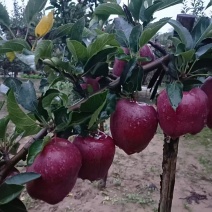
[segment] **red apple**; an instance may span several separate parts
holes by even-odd
[[[150,59],[151,60],[146,62],[142,62],[139,64],[143,65],[147,64],[155,60],[155,57],[153,52],[150,47],[146,44],[146,46],[145,44],[142,48],[141,47],[139,51],[140,53],[141,58],[142,57],[146,57]]]
[[[120,77],[124,69],[127,62],[127,61],[122,60],[115,58],[113,67],[113,71],[112,73],[117,76],[119,77],[119,75]],[[125,54],[129,54],[129,49],[124,47],[122,47],[123,50]]]
[[[32,165],[27,168],[27,172],[35,172],[41,174],[41,178],[39,178],[28,183],[27,184],[27,191],[32,198],[39,199],[50,204],[56,204],[63,200],[73,188],[76,182],[78,173],[82,164],[80,152],[72,143],[65,139],[55,137],[47,144],[39,155],[35,159]]]
[[[73,143],[79,150],[82,156],[82,166],[79,172],[78,177],[82,179],[87,179],[91,181],[102,179],[105,177],[113,161],[114,156],[115,152],[115,146],[111,137],[107,135],[102,132],[98,132],[97,134],[91,135],[85,137],[79,136],[75,137]]]
[[[85,83],[82,83],[81,86],[83,90],[85,90],[89,88],[89,86],[91,86],[93,90],[93,92],[95,92],[99,90],[100,88],[100,84],[99,86],[98,79],[99,81],[100,77],[95,78],[95,79],[91,77],[83,77],[83,79]]]
[[[208,98],[209,106],[209,113],[207,119],[207,126],[210,128],[212,128],[212,77],[208,77],[205,81],[201,87],[201,88],[206,94]]]
[[[208,112],[208,99],[205,93],[199,88],[194,88],[188,92],[183,92],[183,97],[181,102],[175,111],[172,107],[168,96],[166,90],[163,90],[159,95],[157,99],[157,108],[159,120],[159,123],[164,133],[173,138],[179,137],[188,133],[192,134],[196,134],[200,132],[206,124]]]
[[[117,103],[115,112],[111,115],[110,124],[111,133],[115,144],[123,150],[129,155],[134,153],[138,153],[145,149],[153,137],[156,132],[157,127],[158,123],[157,115],[156,111],[153,106],[148,105],[144,103],[139,103],[135,101],[131,101],[127,99],[120,99]]]

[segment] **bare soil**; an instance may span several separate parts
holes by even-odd
[[[162,131],[158,127],[158,132],[148,146],[143,152],[129,156],[117,147],[114,161],[109,171],[106,189],[98,189],[98,182],[93,182],[78,180],[74,188],[66,198],[60,203],[56,205],[49,205],[41,201],[31,199],[25,191],[22,193],[21,198],[27,206],[29,212],[118,212],[152,212],[157,211],[160,192],[160,175],[162,172],[161,164],[162,164],[163,137]],[[195,136],[187,135],[180,140],[177,165],[176,180],[173,201],[172,212],[212,212],[212,159],[211,155],[212,149],[212,131],[205,128],[201,133]],[[0,112],[0,118],[6,114],[6,109]],[[109,129],[109,122],[106,122],[106,129]],[[26,143],[28,137],[21,142]],[[0,101],[2,100],[3,96],[0,96]]]

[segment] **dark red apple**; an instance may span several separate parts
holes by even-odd
[[[81,156],[79,150],[72,143],[65,139],[55,137],[47,144],[39,155],[35,159],[32,165],[27,168],[27,172],[35,172],[41,174],[42,177],[28,183],[27,184],[27,191],[32,198],[39,199],[50,204],[56,204],[63,200],[73,188],[75,184],[77,179],[78,173],[82,164]]]
[[[92,181],[103,179],[106,175],[113,161],[114,156],[115,152],[115,146],[112,138],[102,132],[98,132],[98,133],[84,137],[80,136],[75,137],[73,143],[79,150],[82,156],[82,166],[79,172],[78,177],[82,179],[86,179]]]
[[[201,87],[201,88],[206,94],[208,98],[209,106],[209,113],[207,119],[207,126],[210,128],[212,128],[212,77],[208,77],[205,81]]]
[[[199,88],[194,88],[188,92],[183,92],[183,97],[181,102],[175,111],[172,107],[168,96],[166,90],[163,90],[159,95],[157,99],[157,108],[159,120],[159,123],[164,133],[173,138],[179,137],[188,133],[192,134],[196,134],[200,132],[206,124],[208,112],[208,99],[205,93]]]
[[[82,83],[81,86],[83,90],[89,89],[89,87],[90,85],[93,90],[93,92],[95,92],[99,90],[100,88],[100,84],[99,86],[98,79],[99,81],[100,77],[95,78],[95,79],[91,77],[83,77],[83,79],[85,83]]]
[[[157,127],[158,123],[157,115],[156,111],[153,106],[148,105],[144,103],[139,103],[135,101],[131,101],[127,99],[120,99],[117,103],[115,112],[111,115],[110,122],[110,127],[112,136],[115,144],[123,150],[129,155],[134,153],[138,153],[145,149],[153,137],[156,132]]]
[[[139,52],[141,57],[146,57],[150,59],[150,61],[142,62],[139,64],[143,65],[147,64],[155,60],[155,57],[153,52],[150,47],[146,44],[147,45],[145,45],[141,48],[140,48]]]
[[[120,77],[124,69],[127,62],[127,61],[122,60],[115,58],[114,62],[113,69],[112,73],[117,76],[119,77],[119,75]],[[129,54],[129,49],[124,47],[122,47],[123,50],[125,54]]]

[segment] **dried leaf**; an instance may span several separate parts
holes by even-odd
[[[7,51],[6,56],[11,63],[15,58],[16,57],[14,52],[8,52]]]
[[[53,13],[54,11],[52,10],[48,15],[43,17],[38,24],[35,29],[35,36],[40,38],[41,37],[45,36],[51,29],[53,25],[54,20]]]

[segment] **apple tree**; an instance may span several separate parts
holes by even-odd
[[[178,15],[177,21],[167,17],[153,23],[153,13],[181,2],[180,0],[150,1],[131,0],[129,4],[122,7],[114,1],[107,1],[96,7],[88,28],[84,16],[73,23],[65,23],[57,27],[53,26],[54,18],[53,10],[43,17],[35,28],[36,39],[29,44],[27,40],[27,33],[24,39],[16,38],[0,43],[0,54],[12,52],[16,55],[29,56],[33,58],[34,66],[41,68],[45,71],[46,77],[40,81],[41,94],[37,95],[32,81],[23,82],[17,79],[9,78],[5,79],[4,85],[8,87],[5,101],[0,101],[0,109],[5,105],[8,114],[0,120],[0,211],[19,210],[26,211],[24,204],[18,198],[26,185],[27,191],[32,198],[39,199],[50,204],[55,204],[63,200],[73,188],[78,178],[91,180],[102,180],[106,183],[107,173],[113,161],[116,146],[123,150],[128,155],[140,152],[146,148],[156,132],[159,123],[164,133],[164,143],[161,182],[161,192],[158,210],[162,212],[171,211],[175,177],[179,137],[187,133],[195,134],[201,131],[206,125],[211,128],[212,113],[211,80],[211,32],[212,28],[211,19],[202,16],[196,23],[194,17],[183,15]],[[172,50],[169,54],[151,41],[154,36],[165,24],[170,24],[174,29],[174,34],[170,38],[172,42]],[[36,14],[44,8],[47,1],[41,0],[29,0],[24,11],[27,28],[31,29],[31,23]],[[138,100],[138,94],[141,90],[142,80],[145,74],[151,71],[155,71],[147,86],[151,91],[151,100],[156,100],[156,106],[154,107]],[[63,54],[57,55],[55,41],[61,38],[65,39]],[[1,8],[0,23],[10,28],[7,11]],[[110,118],[110,128],[112,136],[105,134],[103,123]],[[148,44],[162,53],[163,57],[155,59]],[[26,167],[21,173],[15,168],[16,164],[22,160]],[[166,80],[166,88],[157,96],[157,91],[162,80]],[[112,22],[108,22],[109,15],[118,15]],[[22,138],[29,138],[28,142],[23,145]],[[10,124],[15,126],[11,131]]]

